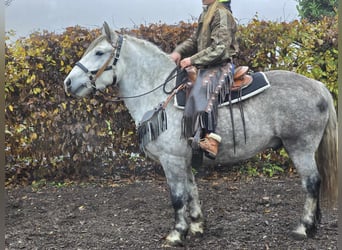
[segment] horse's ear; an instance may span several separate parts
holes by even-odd
[[[111,32],[111,31],[107,22],[104,22],[103,27],[105,33],[109,41],[112,41]]]

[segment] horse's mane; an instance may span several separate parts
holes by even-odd
[[[145,54],[144,55],[144,59],[145,65],[154,65],[156,64],[160,65],[160,63],[165,63],[167,64],[173,61],[171,59],[168,55],[168,54],[158,47],[158,46],[147,40],[140,38],[128,34],[124,34],[124,39],[140,48],[141,55]],[[86,50],[83,56],[84,56],[97,46],[100,43],[108,37],[104,34],[102,34],[93,41]],[[117,35],[114,36],[117,38]]]
[[[139,44],[143,46],[141,47],[144,48],[146,50],[152,51],[156,53],[159,53],[165,55],[167,54],[156,45],[151,42],[144,39],[129,35],[124,35],[128,38],[134,41],[134,42]]]
[[[157,46],[151,42],[150,42],[146,40],[129,35],[126,34],[125,37],[141,45],[147,50],[153,50],[157,53],[165,54],[165,55],[167,54],[163,51]],[[98,43],[102,42],[103,40],[107,39],[106,35],[103,34],[98,37],[91,43],[87,49],[84,54],[85,55],[95,47],[96,47]]]

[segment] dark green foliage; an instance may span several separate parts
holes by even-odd
[[[338,5],[338,1],[336,0],[297,0],[298,3],[297,8],[299,15],[302,19],[306,19],[310,22],[315,22],[321,20],[324,16],[332,17],[336,16],[337,12]]]

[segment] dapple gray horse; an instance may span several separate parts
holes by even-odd
[[[271,86],[255,97],[243,101],[244,115],[247,137],[245,142],[242,120],[239,115],[235,115],[235,146],[232,140],[232,129],[230,125],[230,113],[228,108],[219,108],[217,131],[222,137],[218,156],[214,162],[206,158],[202,164],[227,164],[250,158],[268,148],[279,148],[283,145],[301,177],[303,190],[306,194],[303,213],[298,225],[292,232],[295,237],[301,239],[311,236],[320,220],[321,214],[319,203],[320,193],[329,201],[335,202],[337,195],[337,119],[331,95],[325,86],[320,82],[289,71],[276,70],[265,72]],[[120,95],[134,97],[123,99],[137,126],[147,111],[152,110],[168,97],[159,86],[176,66],[169,56],[151,43],[128,35],[121,35],[109,29],[105,22],[102,35],[92,42],[83,56],[64,81],[65,90],[68,94],[79,97],[87,96],[95,90],[103,90],[114,82],[119,85]],[[145,145],[145,151],[148,156],[161,164],[165,173],[170,190],[172,203],[175,213],[175,225],[166,238],[167,245],[180,245],[184,243],[187,233],[202,234],[204,221],[197,188],[191,166],[192,150],[187,141],[181,134],[181,124],[183,112],[169,104],[165,109],[167,117],[167,129]],[[239,107],[233,104],[233,113],[240,114]]]

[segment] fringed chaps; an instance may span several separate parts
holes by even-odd
[[[182,123],[182,134],[185,138],[192,137],[198,129],[203,129],[207,131],[214,131],[216,128],[218,117],[218,106],[221,100],[224,100],[229,91],[229,83],[232,79],[231,70],[231,64],[226,64],[228,65],[207,69],[200,69],[198,75],[196,82],[193,87],[186,102]]]

